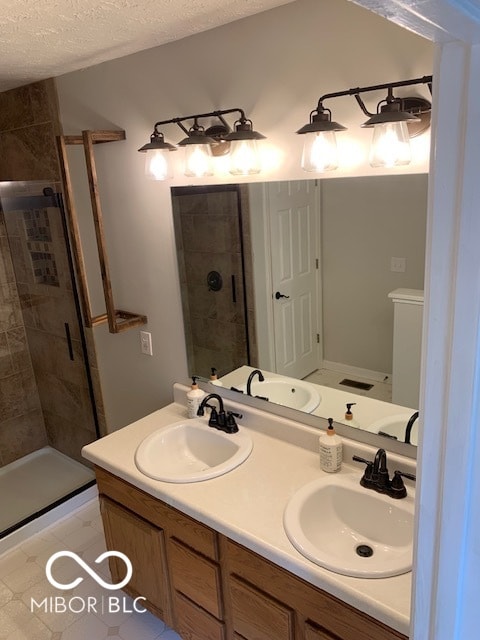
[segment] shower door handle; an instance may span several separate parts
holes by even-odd
[[[70,331],[69,325],[66,321],[64,324],[69,354],[70,360],[74,362],[74,354],[72,341]]]

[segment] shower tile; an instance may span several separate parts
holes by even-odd
[[[33,116],[31,110],[29,86],[23,86],[18,88],[10,90],[0,93],[0,131],[4,131],[27,126],[33,123]]]
[[[17,327],[19,328],[12,329],[6,332],[7,340],[12,359],[12,363],[14,371],[18,371],[26,369],[30,369],[32,365],[25,331],[24,327]]]
[[[39,399],[36,390],[35,380],[32,371],[27,370],[18,372],[3,379],[0,391],[0,421],[4,421],[22,415],[30,410],[39,409]]]
[[[22,326],[23,322],[19,297],[15,284],[8,283],[6,284],[0,284],[0,331],[4,331],[15,327]]]
[[[0,282],[1,284],[14,282],[15,278],[9,244],[8,239],[0,236]]]
[[[46,333],[42,331],[34,329],[27,329],[28,343],[33,366],[37,379],[47,373],[53,374],[60,378],[64,378],[73,384],[81,385],[82,386],[86,385],[86,378],[82,347],[80,342],[76,340],[71,341],[74,360],[70,360],[70,354],[67,340],[65,336],[61,337]]]
[[[31,412],[25,413],[9,420],[0,422],[0,449],[2,452],[2,460],[3,464],[7,464],[16,460],[46,445],[47,441],[46,433],[44,428],[43,417],[39,409]],[[2,408],[0,399],[0,410]]]
[[[86,465],[86,461],[81,456],[81,451],[82,447],[96,439],[94,428],[89,430],[84,428],[82,424],[71,423],[72,421],[49,411],[44,410],[45,425],[48,441],[51,446],[68,456]]]
[[[15,180],[19,181],[36,180],[59,180],[59,170],[56,152],[54,128],[51,123],[44,123],[35,126],[0,132],[0,143],[2,150],[0,158],[0,174],[4,180]]]
[[[91,405],[89,393],[87,388],[68,380],[62,378],[49,371],[44,371],[37,381],[38,385],[38,391],[42,400],[42,407],[44,411],[53,413],[80,427],[91,422]]]
[[[54,79],[49,79],[27,85],[29,93],[32,115],[35,123],[40,123],[48,121],[55,122],[58,118],[58,103]]]
[[[0,333],[0,379],[11,375],[14,371],[13,363],[8,343],[6,331],[5,332]]]

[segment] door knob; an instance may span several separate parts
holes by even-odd
[[[282,298],[288,298],[291,296],[289,296],[282,294],[278,291],[275,294],[275,299],[278,300]]]

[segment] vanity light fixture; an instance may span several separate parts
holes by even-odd
[[[323,102],[328,99],[344,96],[354,96],[360,108],[369,118],[361,127],[374,128],[369,160],[372,167],[391,167],[408,164],[411,160],[410,149],[410,138],[422,134],[430,126],[431,103],[424,98],[416,97],[398,98],[393,95],[393,88],[410,86],[418,84],[428,84],[431,94],[432,86],[432,75],[420,78],[364,87],[359,87],[323,95],[319,99],[317,109],[311,112],[309,123],[296,132],[306,136],[302,156],[302,168],[306,171],[320,173],[338,168],[337,152],[335,132],[345,130],[345,127],[331,120],[331,111],[323,106]],[[387,90],[387,97],[378,103],[376,113],[369,112],[360,96],[362,93]]]
[[[251,175],[261,172],[261,164],[256,142],[266,137],[253,130],[252,121],[246,118],[244,111],[238,107],[224,110],[169,119],[155,123],[150,142],[137,150],[147,154],[145,169],[147,177],[157,180],[164,180],[172,176],[169,159],[169,153],[180,147],[185,147],[185,175],[193,177],[213,176],[212,157],[229,154],[229,171],[234,175]],[[178,125],[187,136],[175,146],[167,143],[159,128],[172,123]],[[236,112],[240,115],[234,123],[233,131],[223,116]],[[207,120],[211,122],[212,118],[218,119],[218,123],[210,124],[206,129],[198,120]],[[183,123],[193,119],[193,125],[188,128]]]
[[[158,181],[165,180],[173,176],[173,171],[170,156],[170,152],[176,150],[176,147],[164,141],[164,137],[162,133],[158,131],[156,125],[149,142],[137,151],[146,153],[145,162],[145,174],[150,179]]]

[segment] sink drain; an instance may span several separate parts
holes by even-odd
[[[372,556],[374,552],[371,546],[365,544],[361,544],[356,547],[356,552],[359,556],[364,557],[370,557]]]

